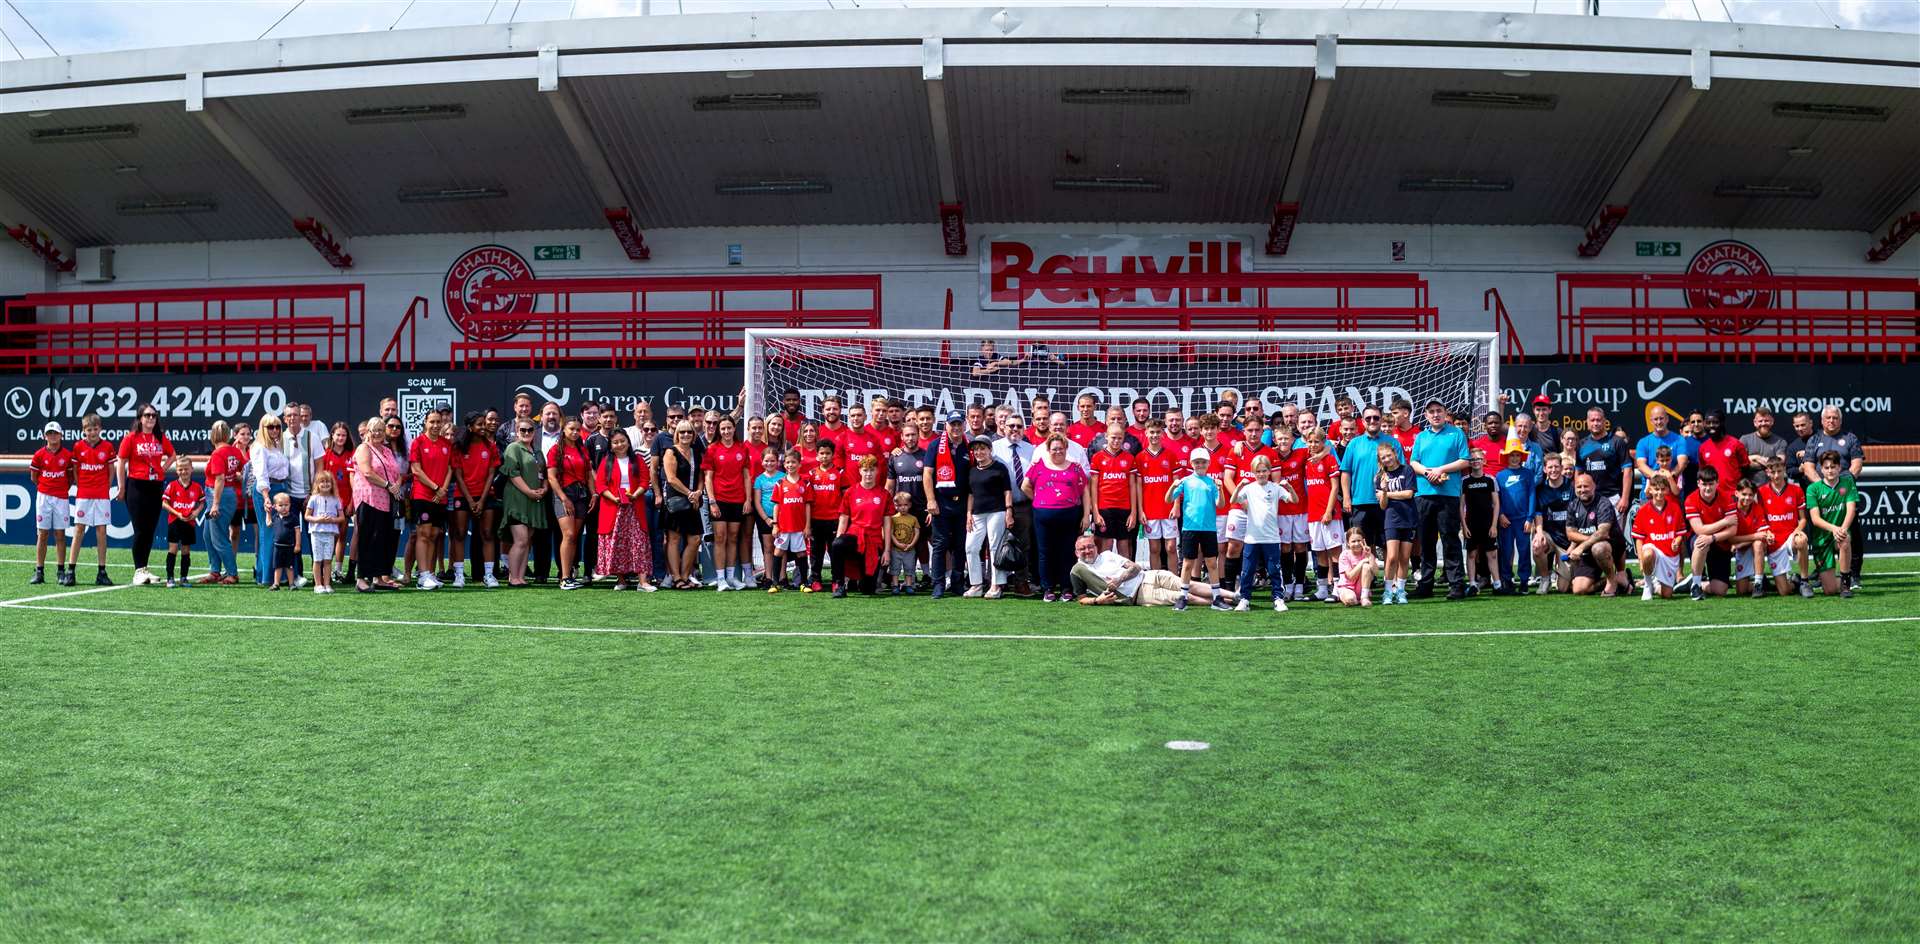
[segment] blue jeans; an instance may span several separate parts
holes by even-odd
[[[238,576],[237,559],[230,537],[229,527],[238,503],[238,497],[234,488],[222,488],[220,495],[220,500],[203,522],[204,540],[207,547],[210,574]]]
[[[1514,583],[1516,568],[1518,572],[1518,583],[1523,586],[1532,579],[1531,542],[1523,521],[1513,521],[1508,526],[1499,528],[1497,534],[1498,568],[1501,579],[1509,583]]]
[[[652,555],[653,573],[649,575],[653,582],[660,583],[666,579],[668,572],[666,568],[666,536],[662,526],[659,506],[654,497],[654,492],[651,488],[644,490],[641,497]]]
[[[1238,594],[1242,600],[1249,599],[1254,587],[1255,578],[1260,569],[1264,566],[1268,577],[1273,600],[1277,602],[1282,599],[1285,586],[1281,573],[1281,555],[1279,544],[1245,544],[1243,548],[1243,569],[1239,579]]]
[[[256,521],[254,534],[255,578],[257,584],[265,586],[271,583],[274,551],[271,536],[269,513],[272,507],[271,499],[275,496],[289,493],[284,483],[269,483],[268,495],[264,497],[257,491],[251,496],[254,505]]]

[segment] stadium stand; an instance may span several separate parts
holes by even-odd
[[[7,302],[0,329],[0,366],[18,372],[204,368],[259,369],[295,366],[311,368],[344,367],[365,359],[365,297],[360,283],[34,293]]]
[[[1832,362],[1839,358],[1905,362],[1920,349],[1920,277],[1708,276],[1666,273],[1562,273],[1557,276],[1557,313],[1561,354],[1587,362],[1611,358],[1675,361],[1684,356],[1729,361],[1791,360]]]

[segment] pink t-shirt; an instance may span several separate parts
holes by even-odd
[[[1368,563],[1372,560],[1371,552],[1356,554],[1351,550],[1343,549],[1338,560],[1340,570],[1339,585],[1352,591],[1357,594],[1362,590],[1355,579],[1360,565]]]
[[[1055,509],[1079,507],[1083,500],[1088,479],[1088,472],[1077,463],[1069,461],[1065,469],[1056,470],[1047,466],[1044,461],[1035,461],[1026,471],[1026,478],[1034,483],[1033,506],[1038,509]]]

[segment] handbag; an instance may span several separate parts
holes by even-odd
[[[692,501],[684,494],[675,492],[668,495],[664,504],[665,510],[671,514],[682,514],[692,511]]]
[[[1019,543],[1009,536],[995,556],[993,564],[996,569],[1009,572],[1021,570],[1024,566],[1024,553]]]

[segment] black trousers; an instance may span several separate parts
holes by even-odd
[[[1377,504],[1360,505],[1356,504],[1347,520],[1349,527],[1360,527],[1370,548],[1384,548],[1384,510]]]
[[[1010,576],[1013,581],[1030,586],[1038,585],[1039,579],[1034,524],[1033,508],[1030,502],[1017,502],[1012,506],[1009,521],[1009,541],[1014,542],[1026,552],[1023,556],[1022,567]]]
[[[938,512],[935,516],[930,535],[930,566],[936,582],[948,584],[946,589],[961,592],[965,590],[965,578],[952,579],[952,574],[959,573],[964,575],[967,569],[965,555],[965,533],[966,515],[963,509]]]
[[[151,550],[162,508],[162,497],[164,483],[160,481],[128,478],[126,482],[126,500],[133,530],[133,561],[136,568],[148,568]]]
[[[836,578],[846,580],[848,590],[856,589],[865,594],[874,594],[877,589],[876,576],[866,572],[864,556],[859,549],[857,540],[851,534],[840,536],[832,541],[831,549]],[[846,575],[860,575],[857,581],[848,579]]]
[[[355,512],[355,525],[357,536],[357,572],[363,580],[388,576],[392,571],[397,539],[392,512],[375,508],[363,502]]]
[[[1431,592],[1437,571],[1444,560],[1446,580],[1450,588],[1464,589],[1462,562],[1461,525],[1459,512],[1460,498],[1456,496],[1429,496],[1416,497],[1416,509],[1419,517],[1420,544],[1426,564],[1417,586],[1422,593]]]
[[[1847,571],[1857,579],[1861,573],[1864,555],[1864,527],[1860,516],[1856,514],[1855,518],[1848,529],[1851,562],[1836,562],[1849,564]]]
[[[811,520],[809,526],[809,554],[812,580],[817,583],[826,583],[826,570],[824,564],[834,540],[837,522],[830,520]],[[848,572],[839,568],[838,559],[835,558],[836,576]]]

